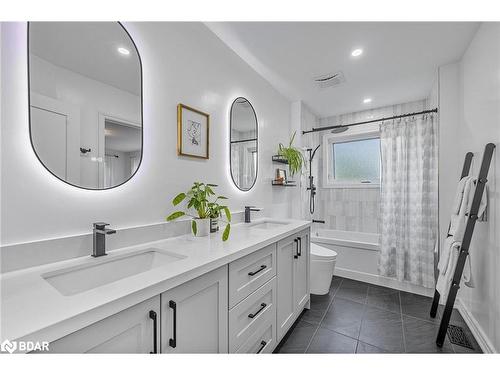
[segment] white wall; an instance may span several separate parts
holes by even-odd
[[[500,23],[483,23],[465,53],[460,63],[444,67],[439,71],[440,99],[440,218],[442,236],[446,230],[449,219],[450,198],[454,193],[466,151],[474,151],[473,174],[477,175],[480,165],[485,144],[492,141],[497,146],[488,176],[489,199],[488,221],[476,223],[470,250],[476,287],[472,289],[462,286],[459,292],[459,297],[480,334],[484,335],[484,344],[489,345],[492,350],[500,351],[500,163],[500,150],[498,149],[500,140]]]
[[[459,63],[452,63],[439,68],[438,76],[439,96],[438,94],[439,106],[439,174],[438,178],[439,190],[439,225],[441,238],[445,238],[448,229],[450,217],[449,218],[450,208],[453,201],[453,197],[461,171],[465,154],[457,146],[459,137],[458,132],[460,120],[459,115]]]
[[[459,133],[460,149],[463,153],[469,150],[475,152],[474,174],[478,173],[484,145],[489,142],[495,143],[497,147],[489,174],[489,190],[490,194],[488,223],[477,223],[470,251],[472,253],[474,277],[477,285],[475,289],[463,288],[460,297],[495,347],[500,352],[500,189],[500,111],[500,23],[485,23],[480,28],[463,58],[460,68],[460,126]]]
[[[2,28],[2,53],[2,68],[1,179],[1,241],[2,245],[90,232],[91,222],[105,220],[118,229],[138,225],[161,222],[172,209],[170,201],[177,192],[186,190],[195,179],[219,184],[221,193],[232,198],[229,203],[232,210],[240,210],[246,203],[266,207],[268,214],[281,217],[290,215],[289,190],[270,187],[275,168],[270,161],[278,142],[286,142],[289,136],[290,103],[267,83],[202,24],[196,23],[126,23],[125,26],[136,43],[143,61],[144,107],[144,153],[141,167],[132,180],[117,188],[106,191],[89,191],[71,187],[52,176],[39,162],[33,152],[29,141],[26,45],[26,23],[3,23]],[[231,103],[238,95],[248,98],[255,109],[259,123],[259,173],[256,186],[248,193],[240,192],[231,182],[228,159],[229,111]],[[210,159],[206,161],[178,157],[176,150],[176,107],[179,102],[189,105],[211,114]]]
[[[317,133],[311,133],[306,135],[302,135],[302,131],[311,129],[318,126],[318,116],[310,110],[302,101],[294,101],[291,106],[291,123],[292,129],[291,133],[296,132],[294,142],[294,146],[304,149],[310,148],[314,149],[317,145]],[[305,189],[309,186],[308,173],[309,164],[308,153],[304,151],[305,161],[306,165],[303,169],[301,176],[293,176],[292,179],[296,181],[299,186],[298,190],[294,188],[292,201],[296,202],[300,200],[301,204],[294,204],[292,207],[292,216],[297,219],[309,220],[314,219],[318,219],[318,215],[311,215],[309,209],[309,197],[310,193]],[[312,173],[314,177],[314,184],[318,187],[318,179],[319,171],[317,162],[313,162],[312,169]],[[289,140],[285,140],[285,145],[289,144]],[[314,161],[318,159],[316,155]]]

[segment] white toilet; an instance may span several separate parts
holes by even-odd
[[[337,257],[337,253],[333,250],[321,246],[311,242],[311,250],[310,254],[311,258],[310,265],[310,289],[311,294],[323,295],[328,293],[333,275]]]

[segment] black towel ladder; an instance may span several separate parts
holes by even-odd
[[[476,221],[478,218],[478,212],[485,186],[487,182],[487,178],[490,165],[495,147],[494,143],[488,143],[485,148],[475,191],[473,198],[471,207],[461,245],[459,250],[459,254],[452,281],[440,325],[436,341],[437,347],[442,347],[445,339],[457,293],[459,289],[463,271],[467,257],[469,253],[469,249]],[[465,157],[461,178],[469,175],[473,154],[472,152],[468,152]],[[435,319],[439,303],[440,297],[439,291],[435,290],[434,296],[430,313],[431,317]]]

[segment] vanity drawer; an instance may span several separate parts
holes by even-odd
[[[274,320],[267,322],[253,334],[250,337],[245,343],[244,342],[236,352],[240,354],[246,353],[251,354],[257,354],[272,353],[276,345],[276,330],[275,321]]]
[[[273,278],[229,311],[229,349],[230,353],[237,352],[242,345],[249,340],[252,335],[263,327],[269,325],[270,321],[275,326],[276,316],[276,278]]]
[[[229,307],[233,307],[276,275],[276,244],[272,244],[256,252],[235,261],[229,264]]]

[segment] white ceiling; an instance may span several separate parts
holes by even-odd
[[[479,23],[456,22],[406,22],[318,22],[314,23],[298,22],[218,22],[206,24],[214,33],[278,90],[292,101],[303,100],[318,116],[323,117],[422,99],[428,96],[439,66],[459,60],[476,32]],[[336,87],[319,89],[313,81],[314,77],[339,71],[344,73],[346,82]],[[364,52],[359,58],[352,58],[351,51],[356,48],[362,48]],[[370,104],[363,104],[363,99],[369,97],[373,99]]]
[[[30,53],[31,53],[54,64],[93,79],[126,91],[135,95],[140,95],[141,89],[141,83],[140,65],[136,49],[124,29],[116,22],[30,22]],[[121,55],[117,50],[118,46],[126,48],[131,52],[128,56]]]

